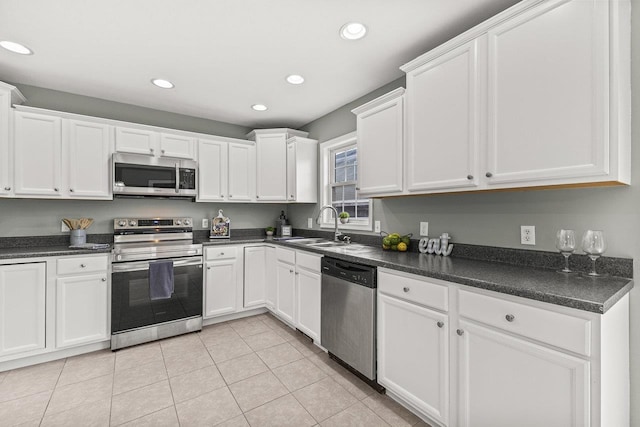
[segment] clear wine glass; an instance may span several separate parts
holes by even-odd
[[[603,231],[597,230],[587,230],[584,235],[582,241],[582,247],[585,253],[588,255],[592,262],[592,271],[587,274],[591,276],[601,276],[596,271],[596,260],[606,251],[606,245]]]
[[[569,273],[573,272],[569,268],[569,258],[575,250],[576,246],[575,234],[574,230],[568,230],[562,229],[557,232],[556,247],[565,258],[565,268],[559,271]]]

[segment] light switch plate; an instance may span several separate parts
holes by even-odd
[[[65,221],[61,221],[61,232],[70,232],[70,230],[64,222]]]
[[[530,225],[528,226],[521,226],[521,244],[526,245],[535,245],[535,226]]]
[[[309,229],[313,228],[313,218],[308,218],[308,222],[307,226]]]
[[[202,221],[202,228],[205,229],[209,227],[209,222],[208,218],[203,218]]]
[[[428,230],[429,224],[428,222],[420,222],[420,236],[423,237],[427,237],[429,232]]]
[[[380,221],[375,221],[374,224],[374,232],[379,233],[381,232],[381,226]]]

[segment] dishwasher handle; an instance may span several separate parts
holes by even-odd
[[[323,257],[321,264],[323,274],[343,279],[349,282],[359,284],[367,287],[374,288],[376,287],[376,267],[367,266],[344,261],[338,259],[327,257]]]

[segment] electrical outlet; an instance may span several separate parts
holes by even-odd
[[[521,226],[521,244],[526,245],[535,245],[535,226],[529,225],[531,226]]]
[[[70,232],[70,230],[64,222],[65,221],[61,221],[61,232]]]
[[[375,221],[374,224],[374,232],[379,233],[381,232],[381,226],[380,221]]]
[[[421,237],[425,237],[428,236],[428,232],[429,223],[427,222],[420,222],[420,235]]]
[[[209,227],[209,219],[207,218],[203,218],[202,221],[202,228],[205,229]]]
[[[309,229],[313,228],[313,218],[308,218],[308,221],[307,226]]]

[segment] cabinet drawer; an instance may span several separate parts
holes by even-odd
[[[208,261],[212,260],[225,259],[231,259],[236,258],[237,254],[237,247],[221,246],[223,247],[206,248],[206,260]]]
[[[296,260],[296,255],[295,250],[292,250],[279,247],[276,247],[276,254],[277,260],[291,264],[295,264]]]
[[[378,269],[378,291],[396,297],[440,310],[448,311],[448,286],[431,282],[428,279],[406,273],[394,272],[392,273]]]
[[[558,347],[584,355],[589,356],[590,350],[591,324],[590,320],[518,303],[476,293],[459,290],[459,305],[460,315],[486,324]]]
[[[107,271],[108,267],[108,256],[99,256],[97,257],[74,257],[58,259],[57,262],[57,275],[77,274],[79,273],[94,272]]]
[[[300,251],[296,251],[296,266],[305,268],[312,271],[320,273],[321,269],[321,261],[322,257],[321,255],[313,254],[306,252]]]

